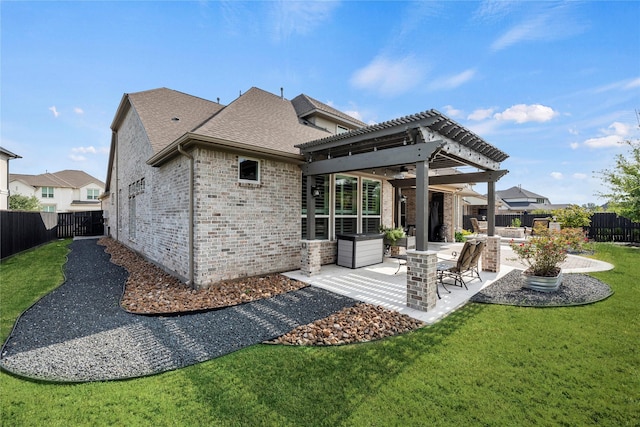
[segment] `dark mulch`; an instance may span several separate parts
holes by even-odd
[[[599,280],[585,274],[564,274],[562,283],[556,292],[541,292],[523,288],[524,281],[521,270],[513,270],[484,289],[479,292],[470,299],[474,302],[533,307],[557,307],[590,304],[607,298],[614,293],[609,286]]]

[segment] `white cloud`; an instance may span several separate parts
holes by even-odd
[[[358,120],[363,121],[362,115],[359,111],[355,110],[345,110],[344,113]]]
[[[568,131],[571,135],[578,135],[579,133],[579,131],[575,128],[569,128]]]
[[[87,160],[87,158],[81,155],[75,155],[73,154],[69,156],[70,159],[75,162],[83,162]]]
[[[476,73],[476,69],[468,69],[460,73],[450,76],[440,78],[435,80],[428,85],[431,90],[443,90],[454,89],[460,86],[469,81],[474,77]]]
[[[56,106],[52,106],[48,108],[53,114],[56,118],[61,114],[57,111]]]
[[[486,109],[478,109],[474,110],[471,114],[468,115],[467,119],[470,120],[479,121],[484,120],[488,118],[490,118],[493,113],[494,109],[493,108],[490,108]]]
[[[570,147],[575,150],[575,149],[579,148],[579,145],[581,145],[577,142],[572,142],[571,144],[570,142]]]
[[[455,108],[451,105],[447,105],[443,107],[447,116],[454,118],[458,118],[463,116],[463,111]]]
[[[90,146],[86,147],[75,147],[71,149],[72,152],[79,153],[88,153],[95,154],[98,152],[97,151],[94,146]]]
[[[640,87],[640,77],[631,81],[624,86],[624,89],[630,89]]]
[[[588,178],[588,175],[583,173],[575,173],[571,176],[574,178],[579,180],[583,180]]]
[[[106,147],[101,147],[97,149],[93,146],[88,146],[86,147],[75,147],[71,149],[72,154],[73,153],[92,154],[108,154],[110,150]]]
[[[614,122],[606,129],[601,129],[600,132],[602,136],[588,139],[584,141],[584,145],[593,148],[598,148],[613,147],[621,145],[627,135],[629,135],[631,128],[629,125],[619,122]]]
[[[398,95],[406,92],[417,85],[422,79],[424,72],[422,68],[418,63],[415,57],[409,56],[397,59],[391,59],[380,56],[374,59],[371,63],[354,73],[350,81],[352,85],[360,89],[365,89],[374,90],[385,96],[389,96]]]
[[[75,107],[74,109],[74,113],[78,114],[79,115],[85,114],[84,113],[83,109],[79,108],[80,107]]]
[[[577,22],[576,19],[578,15],[572,10],[573,5],[569,3],[566,3],[557,5],[553,4],[548,8],[544,3],[541,7],[547,10],[532,10],[527,13],[528,18],[510,28],[501,36],[492,43],[491,49],[495,51],[499,51],[521,42],[534,41],[552,41],[570,37],[584,31],[586,26]]]
[[[551,172],[550,174],[552,178],[553,178],[557,180],[562,180],[564,177],[562,173],[560,172]]]
[[[275,30],[275,36],[276,40],[286,39],[290,36],[295,34],[302,35],[310,33],[323,23],[329,19],[333,11],[339,4],[339,2],[333,1],[315,1],[311,2],[291,1],[286,1],[283,0],[272,3],[271,20]]]
[[[529,105],[519,104],[508,108],[504,112],[495,114],[494,118],[498,120],[511,121],[518,123],[524,123],[533,121],[542,123],[550,120],[558,114],[550,107],[538,104]]]

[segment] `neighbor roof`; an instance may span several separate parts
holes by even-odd
[[[291,102],[300,118],[304,118],[316,114],[327,116],[341,122],[343,122],[353,127],[363,127],[367,124],[344,113],[305,94],[301,94],[294,98]]]
[[[10,158],[20,158],[22,157],[2,147],[0,147],[0,153],[5,155]]]
[[[524,198],[531,199],[529,198],[538,199],[547,199],[546,197],[532,192],[522,188],[519,186],[515,186],[506,190],[496,191],[496,195],[502,199],[517,199]]]
[[[20,181],[28,185],[35,187],[46,187],[69,188],[80,188],[92,183],[105,187],[104,183],[83,171],[77,170],[64,170],[58,172],[41,174],[39,175],[15,174],[10,174],[9,181]]]

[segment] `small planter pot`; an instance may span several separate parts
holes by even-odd
[[[529,289],[541,292],[552,292],[557,291],[562,281],[562,271],[560,271],[558,275],[550,277],[529,275],[523,273],[524,283],[523,287]]]
[[[400,255],[400,246],[392,245],[390,248],[390,255],[392,256],[396,256]]]

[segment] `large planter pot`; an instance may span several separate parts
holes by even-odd
[[[524,283],[523,287],[529,289],[542,292],[553,292],[557,290],[560,285],[562,281],[562,271],[560,271],[558,275],[550,277],[529,275],[523,273]]]

